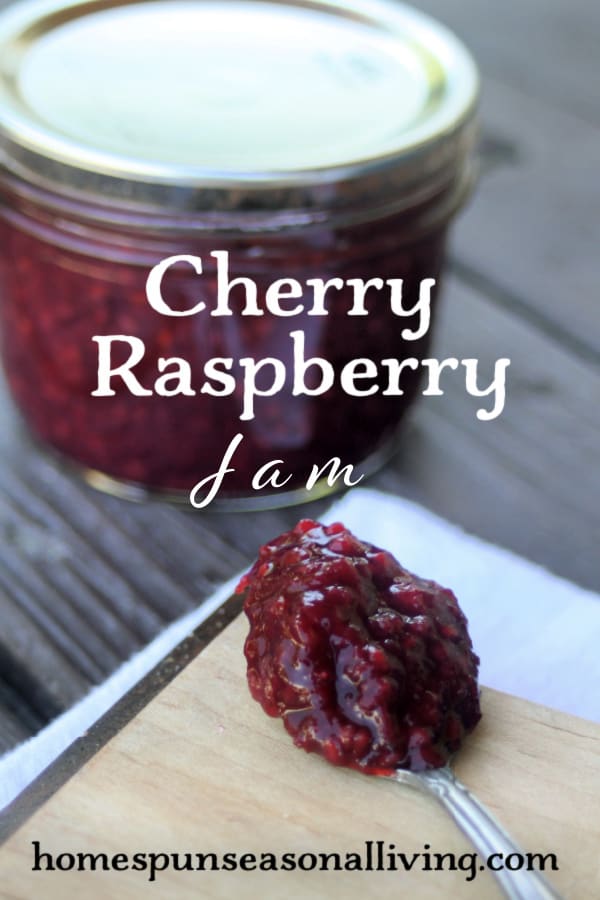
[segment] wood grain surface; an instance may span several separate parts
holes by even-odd
[[[128,853],[276,853],[365,852],[366,841],[382,841],[395,852],[424,852],[427,843],[433,852],[463,854],[473,850],[434,800],[391,782],[340,769],[295,748],[279,721],[268,718],[247,692],[242,646],[247,624],[240,616],[149,705],[13,836],[0,853],[0,896],[8,898],[147,898],[152,891],[158,897],[247,898],[353,898],[442,897],[488,899],[501,897],[488,872],[479,872],[468,882],[463,871],[366,872],[163,871],[150,886],[147,871],[33,871],[33,840],[48,853]],[[484,718],[457,758],[457,775],[483,800],[527,852],[557,853],[559,869],[550,878],[568,900],[595,900],[600,892],[598,849],[600,842],[600,727],[484,688],[482,699]]]

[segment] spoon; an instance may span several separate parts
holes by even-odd
[[[392,775],[384,776],[404,785],[408,785],[432,796],[441,804],[472,843],[484,860],[498,853],[498,862],[513,853],[524,856],[523,852],[502,827],[468,789],[458,780],[449,767],[447,766],[418,773],[398,768]],[[508,900],[562,900],[561,896],[537,871],[501,869],[490,869]]]
[[[299,748],[319,752],[332,763],[379,774],[425,791],[441,803],[487,862],[522,853],[506,832],[445,766],[418,773],[392,768],[407,759],[415,768],[444,762],[463,736],[471,732],[481,717],[477,679],[479,660],[474,653],[465,618],[452,591],[405,570],[391,554],[357,538],[339,522],[328,526],[307,518],[260,549],[258,560],[239,582],[236,593],[244,595],[244,609],[251,627],[244,646],[250,692],[270,716],[285,717],[285,726]],[[559,896],[536,871],[491,870],[509,900],[561,900]],[[432,715],[438,730],[418,727],[420,720],[430,723]],[[403,734],[400,746],[394,746],[395,735]],[[447,736],[436,748],[436,736]]]

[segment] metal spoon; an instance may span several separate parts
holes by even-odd
[[[523,854],[522,850],[515,844],[507,833],[486,809],[455,776],[448,766],[417,773],[400,769],[390,776],[384,776],[434,796],[447,811],[484,859],[499,853],[504,860],[511,853]],[[537,872],[523,869],[515,871],[503,868],[498,870],[490,869],[509,900],[562,900],[561,895]]]

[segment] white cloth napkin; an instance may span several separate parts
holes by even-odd
[[[595,721],[600,721],[600,595],[584,590],[509,552],[470,535],[414,503],[371,490],[355,489],[330,507],[323,519],[328,522],[341,521],[360,538],[391,551],[406,568],[453,589],[467,618],[475,649],[481,658],[480,683]],[[194,628],[210,615],[228,596],[237,581],[236,576],[197,609],[174,624],[77,705],[49,725],[42,732],[0,759],[0,809],[12,799]]]

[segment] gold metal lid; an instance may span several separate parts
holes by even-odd
[[[376,187],[384,173],[397,188],[421,189],[426,181],[447,178],[468,155],[473,143],[472,117],[478,89],[477,71],[466,48],[438,22],[392,0],[109,0],[31,0],[0,13],[0,166],[20,179],[71,196],[97,194],[114,201],[181,209],[313,207],[328,198],[347,206]],[[343,182],[347,191],[330,191]]]

